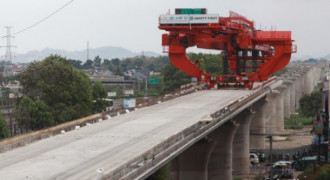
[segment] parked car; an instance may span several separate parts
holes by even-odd
[[[258,154],[253,153],[250,153],[250,162],[251,164],[255,164],[259,163],[259,159],[257,155]]]

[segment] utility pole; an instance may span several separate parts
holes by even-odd
[[[274,174],[273,169],[273,143],[272,145],[273,141],[273,136],[288,136],[291,134],[271,134],[255,133],[250,133],[250,135],[255,135],[266,136],[264,137],[269,138],[270,148],[269,147],[270,165],[270,173],[269,171],[270,180],[271,180],[275,179],[273,178]]]
[[[0,46],[2,47],[6,47],[6,53],[4,57],[5,57],[5,62],[3,75],[4,77],[8,76],[12,76],[13,74],[12,58],[11,47],[16,47],[11,45],[11,38],[14,38],[14,36],[11,36],[11,28],[13,27],[8,26],[4,28],[8,29],[7,30],[7,35],[2,37],[2,38],[6,38],[7,42],[6,46]],[[6,64],[8,63],[9,65]]]
[[[270,154],[270,180],[273,180],[273,159],[272,144],[272,139],[273,139],[272,135],[266,137],[269,138],[270,146],[270,150],[269,148]]]
[[[145,98],[149,97],[148,96],[148,79],[146,79],[145,84]]]

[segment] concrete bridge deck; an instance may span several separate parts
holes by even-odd
[[[97,176],[96,169],[103,168],[105,174],[112,171],[131,159],[143,153],[152,148],[169,137],[200,121],[201,118],[227,106],[231,102],[239,99],[251,93],[251,91],[243,90],[214,90],[210,91],[200,91],[152,106],[128,113],[105,121],[81,128],[81,129],[52,137],[0,154],[0,179],[95,179]]]

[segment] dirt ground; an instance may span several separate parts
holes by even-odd
[[[312,128],[304,128],[299,130],[295,130],[289,129],[291,130],[286,130],[276,133],[279,134],[283,134],[286,136],[274,136],[273,139],[273,149],[288,149],[295,148],[312,144],[312,141],[315,135],[310,133],[311,129]],[[267,149],[269,148],[269,143],[268,138],[265,145],[266,150]]]

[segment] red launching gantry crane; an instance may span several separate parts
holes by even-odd
[[[285,67],[291,59],[291,53],[296,53],[296,46],[292,44],[291,31],[266,31],[256,30],[253,22],[236,13],[230,12],[230,17],[221,17],[217,14],[207,14],[205,8],[200,9],[175,9],[175,14],[170,14],[160,15],[159,20],[159,29],[168,31],[170,33],[162,35],[162,44],[164,47],[164,52],[169,53],[170,60],[174,66],[192,77],[196,77],[199,82],[204,83],[207,87],[212,88],[218,86],[228,86],[233,84],[236,86],[243,86],[252,90],[254,82],[259,82],[267,80],[270,75]],[[194,63],[186,57],[186,48],[196,46],[199,48],[221,50],[223,62],[223,71],[220,76],[212,77],[212,75],[200,69],[198,63]]]

